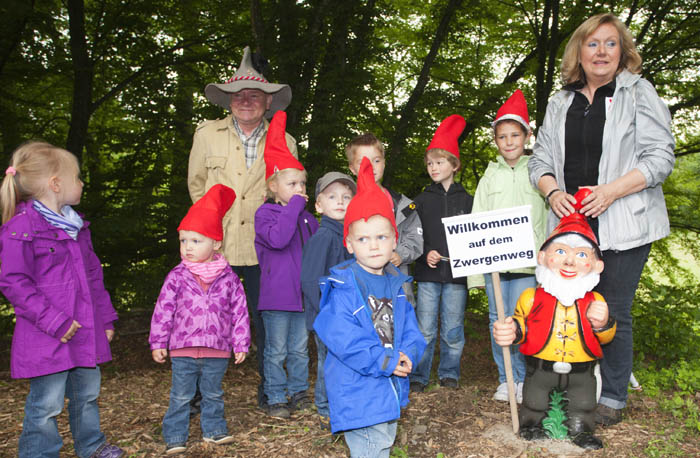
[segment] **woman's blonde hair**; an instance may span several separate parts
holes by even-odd
[[[37,198],[47,191],[48,179],[52,176],[57,176],[67,172],[79,172],[79,166],[77,158],[69,152],[45,142],[31,141],[21,145],[14,151],[10,161],[10,166],[6,172],[0,187],[0,207],[2,207],[2,223],[4,224],[14,216],[18,202]]]
[[[611,24],[617,29],[620,39],[621,56],[616,75],[625,69],[633,73],[641,73],[642,59],[636,48],[635,42],[628,28],[614,15],[610,13],[604,13],[593,16],[580,25],[575,31],[566,45],[561,65],[561,71],[562,79],[565,85],[576,83],[586,83],[586,78],[583,69],[580,63],[581,49],[585,39],[595,32],[597,28],[604,24]]]

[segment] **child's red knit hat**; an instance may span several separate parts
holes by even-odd
[[[526,100],[521,90],[517,89],[499,109],[491,126],[494,128],[499,121],[506,120],[513,120],[521,124],[526,128],[528,132],[531,130],[529,122],[529,118]]]
[[[463,131],[466,126],[466,121],[461,115],[453,114],[443,120],[436,130],[432,140],[426,150],[427,151],[434,148],[437,148],[445,150],[449,152],[459,159],[459,147],[458,140]]]
[[[267,133],[264,154],[264,159],[266,166],[266,171],[265,180],[269,179],[276,172],[289,168],[294,168],[300,170],[304,170],[303,165],[292,155],[287,146],[285,133],[287,116],[285,112],[280,110],[276,112],[271,121]]]
[[[222,219],[233,203],[236,197],[234,190],[222,184],[216,184],[209,189],[205,195],[192,205],[188,212],[181,222],[177,229],[178,231],[183,230],[193,231],[199,233],[217,241],[221,241],[223,237]]]
[[[377,215],[383,216],[390,221],[395,231],[397,242],[398,240],[398,232],[396,226],[395,219],[391,204],[388,198],[374,180],[372,165],[367,157],[363,157],[357,179],[357,192],[348,205],[344,220],[344,230],[343,243],[347,246],[346,241],[349,231],[350,224],[360,219],[366,220],[372,216]]]

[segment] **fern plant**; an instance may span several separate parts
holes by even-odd
[[[567,400],[565,397],[565,393],[554,389],[550,393],[550,399],[549,408],[547,412],[547,417],[542,420],[542,425],[548,437],[552,439],[565,439],[568,433],[568,429],[564,423],[567,419],[565,408],[566,408]]]

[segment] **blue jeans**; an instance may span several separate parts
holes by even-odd
[[[314,333],[315,340],[317,348],[317,377],[315,386],[314,397],[316,407],[319,415],[326,417],[330,417],[328,401],[326,390],[324,370],[324,366],[327,354],[327,348],[320,338]]]
[[[397,428],[397,421],[391,421],[353,430],[344,431],[345,440],[350,450],[351,458],[389,458],[391,450],[395,439]]]
[[[25,402],[25,416],[19,442],[19,458],[59,457],[59,451],[63,444],[57,428],[56,418],[63,409],[65,396],[69,399],[68,409],[70,429],[73,437],[75,451],[78,457],[90,457],[105,441],[105,437],[100,428],[99,410],[97,400],[100,390],[101,375],[99,367],[91,368],[78,367],[69,370],[30,379],[30,391]]]
[[[608,304],[609,314],[617,320],[617,328],[615,336],[611,342],[603,347],[604,358],[601,360],[602,392],[599,403],[615,409],[621,409],[625,407],[628,393],[627,389],[632,370],[633,356],[633,338],[631,308],[639,281],[652,244],[647,244],[639,247],[623,251],[608,250],[603,252],[604,269],[601,275],[600,281],[595,290],[601,294]]]
[[[287,395],[292,396],[297,393],[306,391],[308,387],[308,364],[309,360],[307,347],[308,335],[304,312],[270,311],[262,311],[262,317],[266,331],[265,354],[265,372],[264,391],[270,405],[287,403]],[[284,367],[286,361],[287,374]]]
[[[166,444],[170,445],[187,442],[189,430],[190,402],[194,396],[198,385],[202,395],[200,420],[203,437],[213,437],[223,434],[229,434],[224,416],[224,406],[222,382],[229,363],[229,358],[206,358],[172,357],[172,382],[169,407],[163,420],[163,436]]]
[[[513,316],[517,302],[524,289],[536,287],[537,282],[534,275],[529,275],[502,273],[500,274],[500,281],[505,317]],[[498,319],[495,295],[491,274],[484,274],[486,292],[489,304],[489,333],[491,340],[492,354],[498,369],[499,377],[499,383],[506,383],[506,376],[503,355],[503,348],[495,343],[493,336],[493,325]],[[524,357],[519,351],[519,345],[511,345],[510,348],[514,383],[520,383],[524,381],[525,377],[525,362]]]
[[[438,375],[439,379],[449,378],[459,380],[460,374],[460,362],[465,341],[464,332],[464,318],[467,296],[466,284],[427,282],[418,282],[418,288],[416,314],[419,328],[427,343],[427,347],[411,377],[411,381],[416,381],[425,385],[429,382],[438,326],[438,314],[440,318],[440,357],[438,369]]]

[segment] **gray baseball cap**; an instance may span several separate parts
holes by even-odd
[[[321,177],[317,180],[315,190],[315,195],[318,199],[318,195],[322,192],[330,185],[335,182],[339,181],[345,184],[352,190],[353,194],[357,193],[356,192],[356,185],[350,176],[340,172],[328,172]]]

